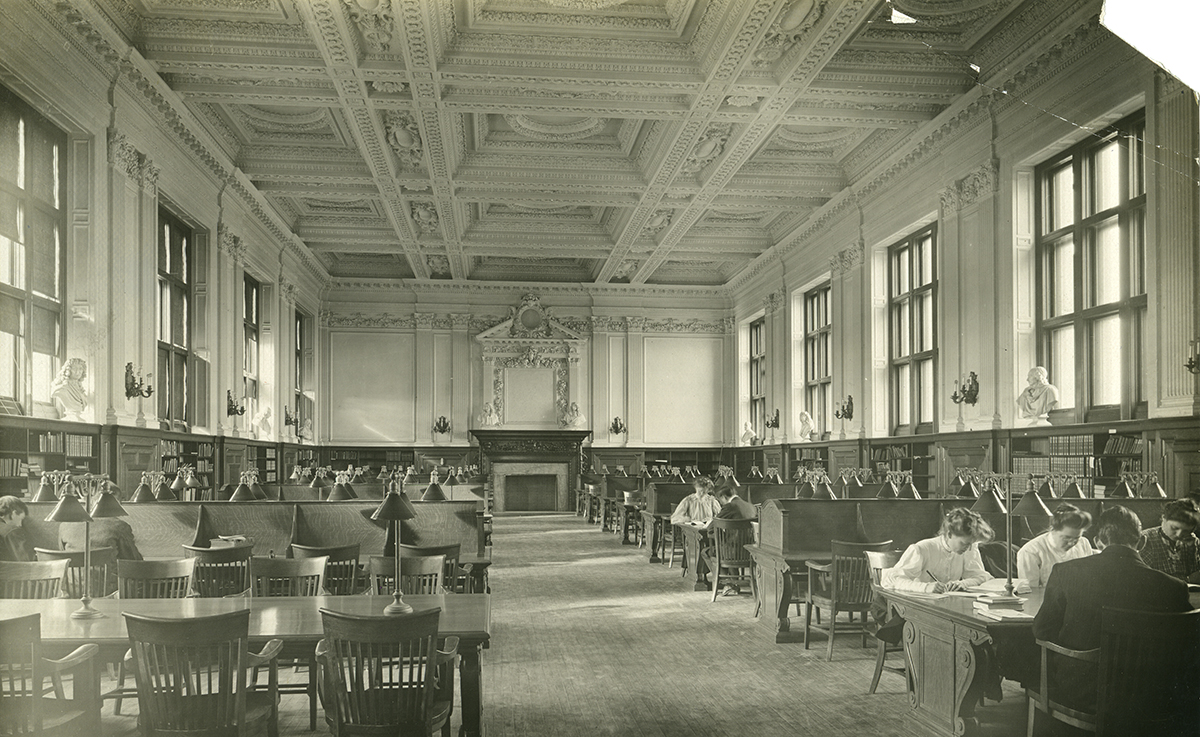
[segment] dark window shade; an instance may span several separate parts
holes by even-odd
[[[7,90],[0,88],[0,179],[15,186],[18,182],[19,141],[21,113],[22,104]]]
[[[59,298],[58,279],[59,268],[58,257],[58,235],[56,218],[52,218],[43,213],[35,211],[26,215],[29,238],[26,243],[28,263],[32,291],[37,294],[55,299]]]
[[[58,312],[35,306],[32,311],[32,330],[31,339],[33,352],[52,355],[56,355],[58,346]]]
[[[0,293],[0,332],[16,335],[23,335],[24,301]]]
[[[56,167],[57,159],[56,153],[57,139],[61,137],[55,132],[48,131],[45,125],[33,125],[27,134],[26,165],[27,190],[31,196],[51,206],[58,206]]]
[[[7,190],[0,189],[0,234],[16,241],[21,241],[23,237],[19,231],[18,220],[19,200],[15,193]]]
[[[209,366],[208,362],[193,355],[192,360],[192,369],[189,373],[189,395],[195,399],[192,411],[195,424],[207,427],[208,421],[209,397],[208,384]]]

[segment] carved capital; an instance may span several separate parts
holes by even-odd
[[[246,246],[240,237],[235,234],[226,226],[222,224],[218,229],[218,247],[220,251],[226,253],[236,264],[244,261],[246,250]]]
[[[648,320],[644,317],[634,316],[626,318],[626,329],[630,332],[639,332],[644,331]]]
[[[413,313],[413,319],[415,324],[418,329],[433,329],[435,315],[432,313]]]
[[[140,155],[139,178],[141,186],[150,196],[155,196],[157,192],[157,183],[161,170],[148,156]]]
[[[964,207],[974,203],[982,198],[990,196],[997,192],[999,187],[998,162],[994,160],[990,160],[974,170],[959,182],[961,205]]]
[[[949,214],[956,213],[960,208],[960,197],[957,185],[952,185],[942,189],[939,193],[940,202],[943,213]]]
[[[137,150],[124,135],[117,132],[115,128],[109,128],[108,133],[108,161],[112,167],[130,179],[140,179],[141,167]]]
[[[449,317],[452,329],[465,330],[470,326],[472,316],[468,313],[451,313]]]
[[[298,289],[296,285],[288,281],[281,279],[279,283],[280,291],[283,297],[288,304],[294,306],[296,302]]]
[[[771,292],[763,298],[763,306],[765,314],[770,315],[774,315],[782,308],[783,300],[781,296],[778,292]]]

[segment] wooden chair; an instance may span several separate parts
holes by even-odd
[[[400,544],[401,558],[413,557],[444,556],[445,560],[443,578],[443,584],[448,592],[455,593],[476,593],[470,590],[471,584],[470,578],[459,562],[461,554],[461,544],[419,546]]]
[[[173,619],[124,614],[139,702],[139,726],[143,735],[201,736],[222,735],[246,735],[265,726],[268,737],[278,737],[278,656],[283,644],[281,640],[270,640],[260,653],[253,653],[247,648],[250,610],[243,609],[219,615]],[[254,690],[246,672],[259,667],[268,667],[268,684],[264,690]]]
[[[360,547],[359,543],[337,546],[309,546],[292,543],[291,548],[293,558],[309,558],[325,556],[327,560],[325,574],[325,590],[330,595],[346,595],[357,594],[362,592],[361,573],[359,565]]]
[[[251,566],[252,578],[251,595],[258,597],[283,596],[317,596],[323,593],[327,557],[321,556],[312,558],[285,558],[253,557]]]
[[[1200,729],[1200,610],[1183,613],[1147,613],[1105,607],[1102,612],[1097,701],[1096,727],[1098,735],[1134,735],[1150,737],[1163,737],[1197,733]]]
[[[200,597],[220,597],[242,595],[248,592],[251,586],[251,575],[250,568],[253,551],[253,545],[239,545],[217,548],[204,548],[182,545],[188,554],[195,559],[193,575],[193,584],[196,595]]]
[[[59,597],[69,564],[68,560],[36,562],[0,562],[0,599],[47,599]]]
[[[316,649],[323,704],[327,722],[334,737],[349,737],[353,735],[414,734],[431,735],[440,730],[444,737],[450,734],[450,717],[454,695],[454,662],[457,656],[458,637],[447,637],[442,650],[437,649],[440,608],[406,615],[374,617],[348,615],[321,608],[325,636]]]
[[[716,600],[722,585],[739,586],[744,585],[748,586],[756,599],[755,583],[751,574],[752,559],[745,546],[753,543],[752,520],[714,519],[710,528],[709,545],[701,552],[701,556],[712,575],[712,601]]]
[[[190,595],[196,558],[186,558],[174,560],[117,560],[118,597],[122,599],[143,598],[184,598]]]
[[[61,659],[48,659],[41,656],[40,613],[0,621],[0,733],[7,735],[51,736],[56,735],[101,735],[100,718],[99,673],[96,657],[98,645],[89,643],[79,647]],[[65,680],[70,682],[71,699],[66,698]],[[52,689],[46,689],[46,679],[51,681]]]
[[[1035,641],[1040,650],[1040,667],[1039,690],[1025,688],[1027,700],[1027,737],[1033,737],[1034,724],[1036,711],[1041,711],[1056,720],[1088,732],[1097,732],[1096,712],[1065,705],[1056,699],[1056,689],[1049,676],[1049,659],[1050,652],[1074,662],[1098,664],[1100,649],[1082,650],[1075,650],[1063,647],[1049,641],[1039,639]]]
[[[80,598],[85,594],[84,576],[85,550],[64,550],[35,547],[34,551],[38,561],[68,560],[68,565],[65,577],[65,595],[71,598]],[[91,595],[95,598],[107,596],[115,590],[115,581],[117,560],[115,546],[91,549]]]
[[[804,646],[808,650],[811,628],[825,633],[827,637],[827,660],[831,660],[836,632],[855,631],[861,634],[864,648],[869,634],[866,624],[872,598],[871,580],[865,551],[884,552],[890,548],[892,540],[874,543],[855,543],[833,540],[831,544],[831,562],[826,564],[806,561],[808,572],[808,585],[805,607]],[[827,609],[830,614],[824,625],[812,621],[813,608]],[[851,615],[849,627],[840,627],[836,617],[840,611]],[[853,614],[860,615],[862,622],[853,622]]]
[[[663,549],[667,550],[669,545],[667,561],[668,568],[672,568],[677,551],[680,556],[683,574],[685,576],[688,568],[685,547],[685,538],[682,530],[667,518],[663,522]]]
[[[446,593],[443,587],[445,564],[443,555],[434,556],[406,556],[401,558],[401,593],[408,595]],[[395,572],[395,558],[380,556],[371,556],[368,560],[368,573],[371,583],[370,592],[376,595],[391,595],[394,590]]]
[[[158,599],[162,598],[169,599],[187,598],[191,595],[193,573],[196,561],[195,557],[173,560],[117,560],[117,596],[121,599],[150,598]],[[105,693],[102,698],[114,700],[113,715],[120,715],[124,698],[137,697],[136,688],[125,686],[128,669],[127,663],[123,660],[118,664],[117,687]]]
[[[894,567],[902,555],[901,551],[865,551],[864,554],[868,562],[868,569],[874,598],[883,596],[880,590],[880,584],[882,570]],[[876,628],[877,649],[875,667],[867,695],[873,695],[876,691],[883,670],[907,676],[905,667],[885,665],[887,653],[903,652],[903,645],[891,645],[878,637],[878,628]]]

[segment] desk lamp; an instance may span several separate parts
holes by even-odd
[[[899,488],[895,478],[896,472],[888,472],[886,479],[881,485],[880,489],[876,496],[877,499],[892,499],[899,498]]]
[[[1085,498],[1076,476],[1070,474],[1067,478],[1069,482],[1068,485],[1062,494],[1060,498],[1065,499],[1080,499]]]
[[[36,502],[58,502],[60,497],[56,490],[61,487],[68,479],[69,473],[65,471],[45,471],[42,475],[40,484],[37,493],[31,501]]]
[[[230,502],[245,502],[254,501],[255,497],[247,481],[249,476],[248,472],[242,472],[239,477],[240,480],[229,499]]]
[[[431,480],[421,498],[422,501],[446,501],[447,497],[443,491],[441,486],[438,482],[438,473],[436,469],[431,473]]]
[[[130,500],[131,503],[152,503],[158,501],[155,496],[148,482],[148,472],[142,472],[140,482]]]
[[[158,472],[158,483],[155,489],[155,494],[157,501],[161,502],[170,501],[177,501],[178,498],[172,487],[165,482],[166,473],[162,472]]]
[[[802,482],[797,489],[796,498],[801,499],[807,499],[812,498],[814,486],[812,480],[815,472],[809,471],[805,471],[802,475]]]
[[[326,499],[328,502],[346,501],[354,498],[349,490],[347,481],[348,473],[341,471],[336,472],[335,483]]]
[[[384,608],[384,615],[394,616],[411,613],[413,608],[402,600],[401,581],[401,522],[415,518],[416,514],[415,509],[398,485],[394,485],[392,490],[387,492],[382,502],[371,515],[371,519],[391,521],[395,523],[394,548],[395,574],[393,602]]]
[[[123,516],[127,515],[114,492],[119,493],[119,489],[108,481],[106,475],[97,475],[88,474],[77,480],[76,484],[83,492],[84,498],[83,502],[68,490],[64,488],[64,493],[56,506],[46,518],[47,521],[84,523],[84,591],[81,599],[82,607],[69,615],[75,619],[93,619],[106,616],[91,606],[91,582],[92,578],[91,557],[90,523],[95,518],[103,518]],[[91,502],[93,494],[97,497],[90,514],[87,509],[87,504]]]
[[[911,473],[906,473],[903,482],[900,486],[897,494],[897,498],[908,499],[916,499],[918,500],[922,498],[920,493],[913,482]]]
[[[834,492],[828,477],[826,474],[822,473],[820,480],[813,486],[812,499],[829,499],[836,500],[838,498]]]

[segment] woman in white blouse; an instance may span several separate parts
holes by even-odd
[[[1067,503],[1062,503],[1054,510],[1050,529],[1029,541],[1018,550],[1017,563],[1018,577],[1025,580],[1032,588],[1045,588],[1052,569],[1057,563],[1089,556],[1095,552],[1087,538],[1081,536],[1091,523],[1091,514]]]
[[[994,531],[980,515],[966,508],[955,508],[944,516],[937,536],[910,545],[895,567],[883,571],[881,577],[882,586],[899,590],[932,593],[961,590],[981,584],[992,577],[984,568],[978,548],[979,543],[991,541]]]

